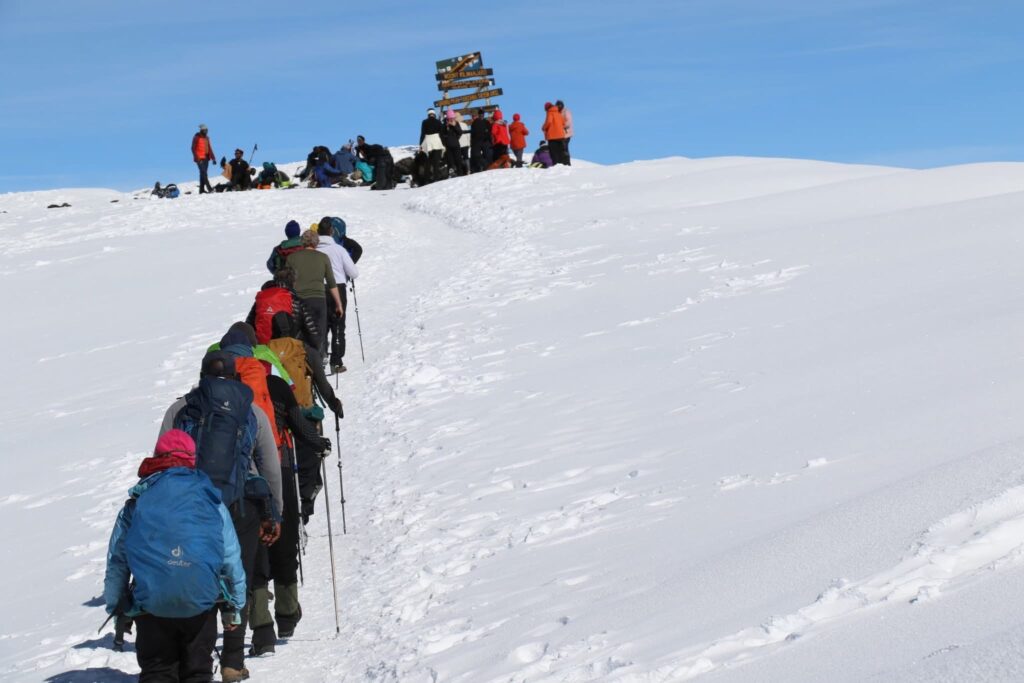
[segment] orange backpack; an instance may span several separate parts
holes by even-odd
[[[267,346],[277,354],[292,379],[295,397],[299,405],[305,409],[314,405],[312,383],[307,363],[306,351],[303,342],[290,337],[284,337],[268,341]]]
[[[282,439],[277,427],[273,404],[266,381],[267,371],[262,361],[248,357],[235,357],[235,363],[236,371],[243,383],[251,389],[254,395],[253,404],[260,407],[266,414],[271,425],[275,442],[278,448],[279,456]]]

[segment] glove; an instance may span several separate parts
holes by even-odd
[[[339,397],[335,396],[329,405],[332,411],[339,417],[343,417],[343,408],[342,403]]]
[[[240,614],[233,608],[228,607],[221,610],[221,620],[225,631],[234,631],[241,623]]]
[[[276,542],[280,536],[281,530],[280,524],[271,520],[265,520],[260,523],[260,541],[265,545],[269,546]]]
[[[332,443],[330,439],[326,438],[320,438],[318,446],[318,452],[321,457],[327,457],[331,451],[332,447]]]

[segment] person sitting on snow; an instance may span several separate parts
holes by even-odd
[[[553,166],[553,162],[548,147],[547,141],[541,141],[539,148],[534,152],[530,166],[532,168],[549,168]]]

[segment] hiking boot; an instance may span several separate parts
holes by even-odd
[[[237,683],[249,679],[250,674],[248,669],[244,666],[240,669],[236,669],[229,667],[222,667],[221,673],[222,677],[222,683]]]
[[[258,627],[252,631],[252,635],[251,646],[248,653],[249,657],[257,657],[266,654],[274,653],[277,636],[275,633],[273,622],[269,624]]]
[[[279,638],[289,638],[293,636],[296,627],[302,617],[301,606],[298,601],[298,584],[292,584],[281,588],[278,592],[280,598],[276,606],[289,611],[289,613],[279,612],[275,614],[278,630]]]
[[[339,374],[347,371],[347,368],[343,364],[331,365],[331,374]]]

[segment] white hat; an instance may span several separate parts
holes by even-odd
[[[428,116],[436,116],[436,112],[433,108],[430,108],[427,110]]]

